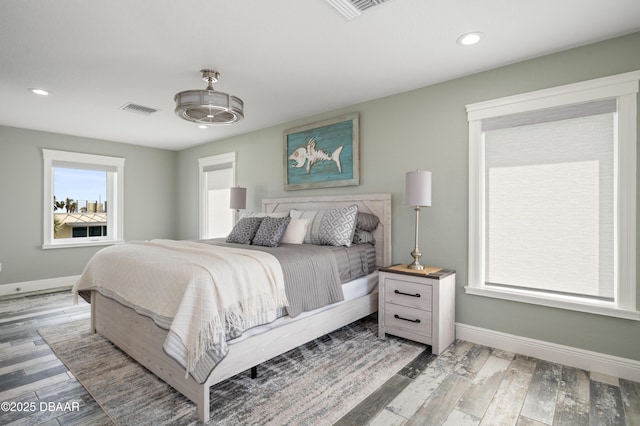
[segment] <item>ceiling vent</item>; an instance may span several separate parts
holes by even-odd
[[[132,103],[128,103],[119,108],[122,110],[147,115],[149,115],[158,111],[158,109],[156,109],[139,105]]]
[[[374,7],[382,4],[390,0],[326,0],[331,6],[349,20],[355,19],[365,11],[373,7]]]

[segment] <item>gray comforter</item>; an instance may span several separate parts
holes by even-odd
[[[267,247],[225,243],[223,239],[202,240],[203,243],[235,247],[268,252],[278,259],[283,269],[286,293],[289,304],[286,314],[293,317],[303,312],[315,309],[344,300],[341,284],[342,282],[335,255],[328,247],[305,244],[299,245],[284,244],[278,247]]]

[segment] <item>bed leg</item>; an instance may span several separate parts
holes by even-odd
[[[95,291],[91,291],[90,296],[90,308],[91,312],[90,323],[90,329],[91,333],[95,334],[97,332],[96,327],[96,321],[95,317],[96,313],[96,300]]]
[[[251,369],[251,379],[256,379],[257,377],[257,366],[253,366]]]
[[[197,410],[198,420],[203,423],[207,423],[210,419],[210,392],[209,388],[205,385],[201,385],[199,393],[199,401],[197,401]]]

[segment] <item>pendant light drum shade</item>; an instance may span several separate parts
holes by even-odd
[[[217,82],[219,75],[218,71],[206,70],[201,70],[202,75],[204,80],[208,82],[208,87],[204,90],[190,90],[181,92],[175,95],[174,99],[176,103],[175,112],[178,116],[188,121],[203,125],[225,125],[237,122],[244,118],[244,104],[242,100],[235,96],[213,90],[212,83]]]

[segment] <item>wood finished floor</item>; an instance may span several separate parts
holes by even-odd
[[[437,358],[427,350],[341,419],[338,425],[500,425],[640,425],[640,383],[594,373],[465,342],[459,341]],[[0,424],[51,425],[112,425],[111,421],[43,341],[37,332],[40,328],[89,317],[89,306],[83,302],[75,306],[70,292],[0,300],[0,402],[27,403],[28,412],[0,412]]]

